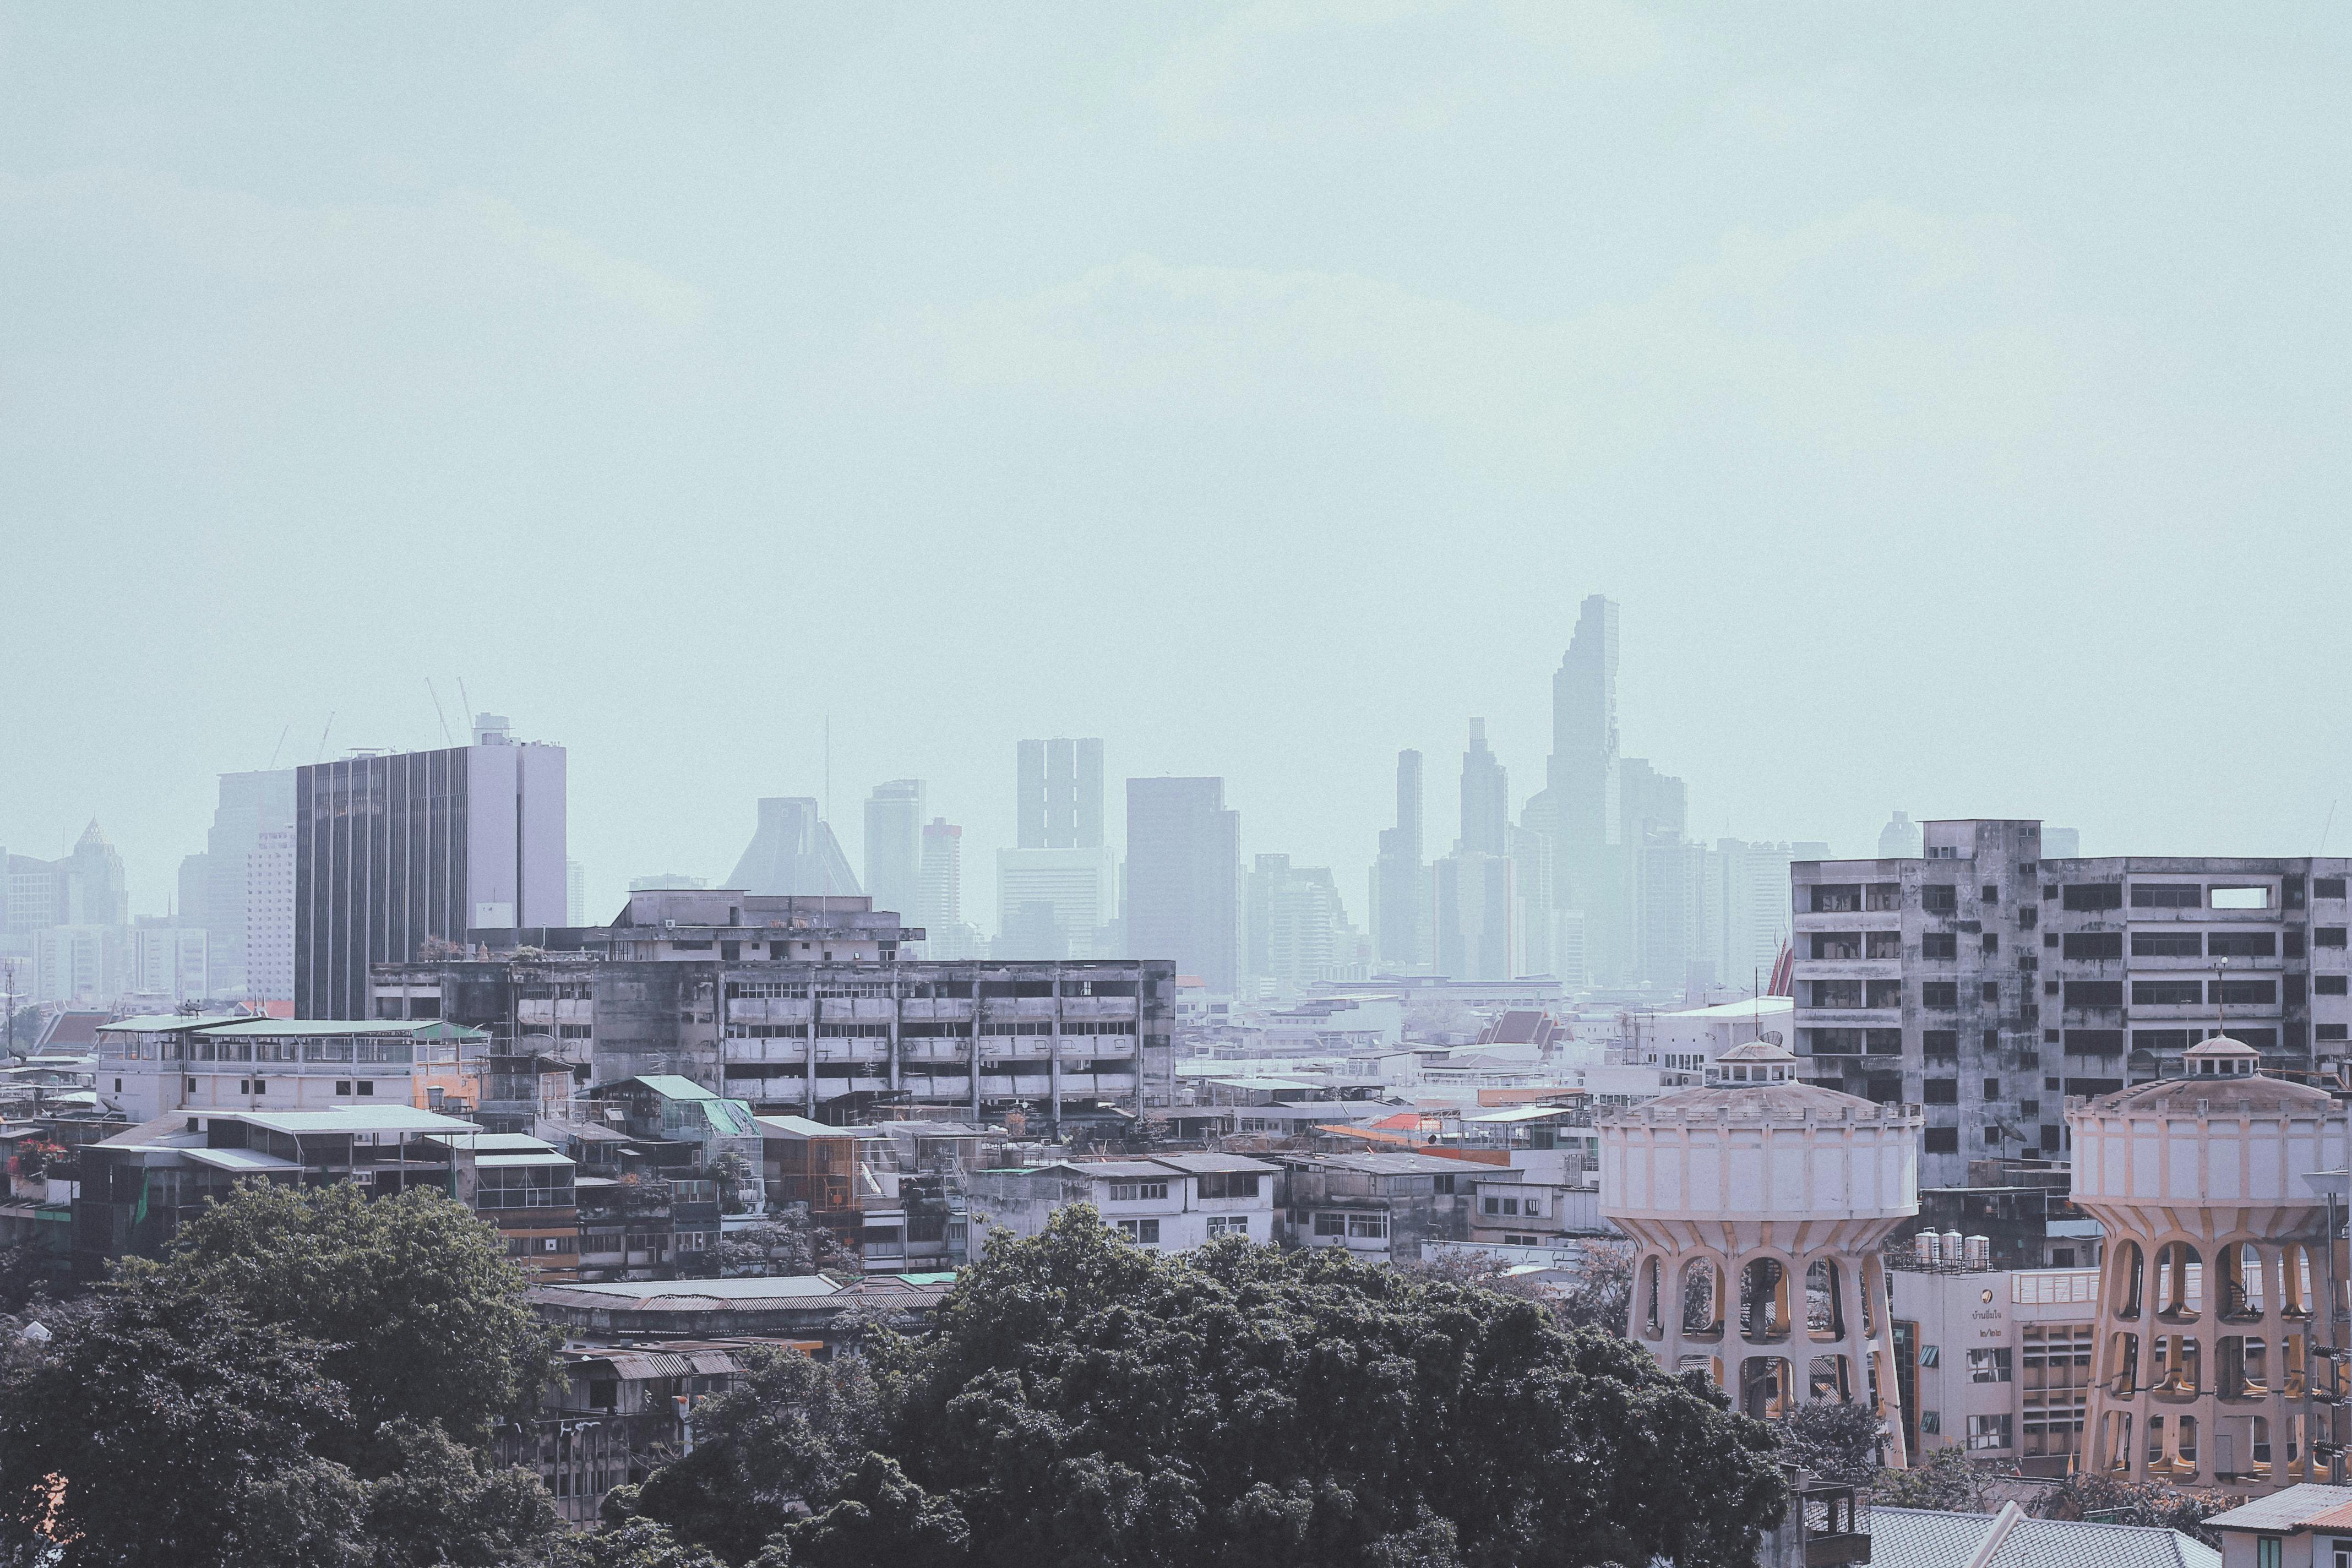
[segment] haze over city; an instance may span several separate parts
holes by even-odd
[[[2345,773],[2346,731],[2307,686],[2337,663],[2344,300],[2315,257],[2341,250],[2345,20],[2334,12],[2080,13],[1261,5],[1131,14],[1074,6],[869,22],[846,11],[677,18],[639,9],[526,5],[283,16],[244,32],[190,16],[12,7],[0,43],[0,502],[11,582],[0,844],[53,857],[95,816],[125,855],[135,910],[163,913],[178,857],[200,846],[217,773],[445,742],[425,683],[570,748],[572,843],[601,919],[635,875],[726,873],[764,795],[824,795],[853,862],[866,790],[909,775],[967,832],[971,901],[989,907],[987,850],[1012,842],[1013,744],[1021,735],[1102,735],[1110,776],[1223,775],[1244,848],[1332,867],[1355,914],[1401,747],[1426,753],[1433,823],[1447,823],[1467,720],[1483,716],[1519,806],[1549,749],[1548,685],[1585,595],[1623,605],[1622,748],[1690,781],[1692,832],[1869,847],[1887,813],[2032,815],[2079,825],[2095,852],[2315,853]]]

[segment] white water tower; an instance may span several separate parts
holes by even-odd
[[[1704,1369],[1745,1413],[1767,1420],[1790,1414],[1801,1401],[1847,1400],[1874,1408],[1887,1423],[1890,1464],[1905,1463],[1882,1243],[1917,1209],[1916,1170],[1923,1117],[1916,1106],[1879,1104],[1797,1080],[1795,1055],[1784,1047],[1759,1041],[1735,1047],[1709,1067],[1707,1083],[1600,1118],[1601,1211],[1637,1242],[1630,1332],[1671,1372]]]
[[[2258,1495],[2300,1481],[2342,1482],[2336,1402],[2345,1394],[2343,1260],[2328,1239],[2328,1212],[2304,1177],[2346,1168],[2345,1109],[2326,1090],[2263,1074],[2258,1050],[2219,1035],[2184,1053],[2183,1073],[2067,1106],[2073,1145],[2073,1198],[2108,1235],[2088,1432],[2082,1464],[2123,1479],[2221,1487]]]

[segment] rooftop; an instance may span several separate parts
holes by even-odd
[[[2352,1488],[2303,1482],[2211,1517],[2207,1522],[2211,1528],[2266,1531],[2290,1531],[2307,1526],[2321,1517],[2352,1503]]]
[[[2185,1534],[2168,1529],[2092,1522],[2023,1518],[2016,1521],[1982,1568],[2222,1568],[2221,1553]],[[1960,1513],[1873,1506],[1868,1514],[1874,1568],[1969,1568],[1997,1523],[1997,1514]]]

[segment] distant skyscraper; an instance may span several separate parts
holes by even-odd
[[[1919,858],[1922,854],[1923,835],[1920,826],[1912,820],[1906,812],[1895,811],[1887,825],[1883,828],[1878,840],[1878,858],[1884,859]]]
[[[586,883],[584,867],[577,859],[568,859],[566,866],[566,926],[578,928],[587,925]]]
[[[921,780],[900,779],[876,785],[864,806],[864,836],[865,890],[872,897],[875,909],[893,910],[913,924],[912,917],[919,893],[922,831],[925,816],[925,787]]]
[[[1243,968],[1246,977],[1295,992],[1318,981],[1343,978],[1339,972],[1355,968],[1360,939],[1349,924],[1334,878],[1328,868],[1293,867],[1287,855],[1258,855],[1244,883]]]
[[[1397,825],[1380,833],[1378,856],[1371,872],[1370,916],[1374,935],[1376,963],[1388,971],[1402,973],[1424,971],[1430,961],[1431,896],[1424,848],[1423,759],[1419,751],[1408,750],[1399,752],[1396,775]]]
[[[860,893],[860,888],[829,826],[822,820],[817,801],[812,797],[767,797],[760,799],[758,824],[753,838],[734,868],[726,887],[764,896],[815,896]]]
[[[429,752],[357,757],[296,769],[295,1005],[298,1016],[325,1019],[371,1016],[368,965],[415,960],[429,939],[463,943],[469,930],[561,926],[566,914],[566,751],[557,744],[515,742],[503,716],[479,714],[472,745]]]
[[[961,826],[936,817],[922,829],[919,890],[915,906],[916,923],[926,926],[941,925],[961,921]]]
[[[1517,901],[1512,862],[1505,857],[1465,850],[1437,860],[1433,866],[1436,973],[1457,981],[1513,980],[1520,965],[1517,929]]]
[[[230,994],[263,1001],[292,1002],[294,994],[296,831],[291,826],[261,832],[248,855],[243,881],[246,929],[242,946],[243,984]]]
[[[1133,778],[1128,781],[1128,947],[1134,956],[1173,960],[1181,975],[1197,976],[1211,994],[1232,994],[1236,990],[1239,852],[1238,813],[1225,808],[1222,778]]]
[[[1583,600],[1571,640],[1554,679],[1554,728],[1545,790],[1529,810],[1538,824],[1547,823],[1555,838],[1554,898],[1556,908],[1582,911],[1588,967],[1606,980],[1622,973],[1631,956],[1622,889],[1618,720],[1619,606],[1596,594]]]
[[[207,930],[213,994],[229,998],[264,994],[283,1000],[290,992],[256,993],[247,972],[246,944],[248,933],[247,881],[253,855],[266,834],[292,831],[295,826],[296,771],[285,769],[222,773],[218,778],[217,800],[204,858],[208,888],[199,912],[184,898],[182,919],[196,918]]]
[[[997,854],[997,921],[999,939],[992,956],[1017,958],[1107,958],[1107,930],[1118,916],[1118,890],[1115,852],[1106,847],[1002,849]],[[1044,930],[1042,919],[1060,933],[1050,942],[1032,942],[1030,936]],[[1020,912],[1033,904],[1047,911],[1042,917],[1033,909]]]
[[[1103,742],[1097,738],[1056,740],[1023,740],[1018,749],[1016,828],[1018,848],[1091,848],[1104,846]]]
[[[926,931],[925,956],[934,960],[961,960],[980,956],[979,934],[962,919],[961,906],[961,827],[939,817],[923,826],[919,893],[916,900],[914,923]]]
[[[1483,719],[1472,719],[1461,773],[1459,850],[1498,857],[1506,854],[1508,822],[1508,788],[1506,770],[1487,746]]]

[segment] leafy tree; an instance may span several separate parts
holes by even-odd
[[[805,1205],[793,1205],[766,1222],[725,1233],[716,1251],[720,1274],[725,1278],[813,1274],[826,1268],[858,1268],[857,1258],[826,1228],[812,1221]]]
[[[323,1370],[323,1348],[277,1325],[255,1323],[231,1304],[145,1278],[108,1289],[95,1303],[59,1315],[47,1347],[12,1358],[0,1386],[0,1549],[34,1561],[44,1539],[63,1543],[58,1568],[143,1568],[150,1564],[345,1564],[353,1561],[362,1498],[349,1471],[320,1455],[320,1438],[349,1425],[343,1392]]]
[[[903,1564],[950,1563],[962,1557],[970,1542],[970,1529],[951,1502],[928,1494],[907,1479],[897,1461],[869,1451],[848,1475],[835,1501],[823,1514],[788,1526],[758,1558],[753,1568],[900,1568]]]
[[[1341,1564],[1564,1568],[1672,1557],[1690,1568],[1745,1565],[1787,1502],[1768,1429],[1736,1414],[1704,1380],[1672,1378],[1622,1338],[1563,1325],[1538,1303],[1352,1261],[1339,1248],[1291,1254],[1229,1240],[1171,1259],[1120,1243],[1088,1205],[1073,1205],[1034,1239],[997,1241],[948,1297],[930,1339],[914,1346],[882,1339],[874,1358],[887,1466],[861,1458],[827,1491],[817,1473],[801,1489],[815,1517],[783,1527],[775,1551],[831,1568],[899,1550],[902,1561],[988,1568],[1059,1564],[1330,1568]],[[778,1516],[709,1484],[667,1493],[658,1476],[644,1489],[643,1507],[719,1543],[703,1509],[736,1510],[721,1550],[736,1553]],[[698,1432],[697,1459],[716,1471],[734,1436]],[[763,1475],[770,1460],[729,1459],[724,1474]],[[828,1453],[836,1464],[856,1436],[847,1429]]]
[[[530,1555],[535,1558],[564,1531],[553,1500],[536,1473],[520,1468],[492,1469],[479,1454],[453,1440],[438,1427],[404,1419],[389,1423],[377,1436],[379,1479],[365,1488],[364,1528],[371,1543],[371,1568],[499,1568]]]
[[[1586,1240],[1582,1244],[1583,1260],[1577,1283],[1553,1300],[1554,1312],[1569,1326],[1591,1328],[1621,1337],[1627,1332],[1633,1297],[1632,1249],[1622,1243]]]
[[[745,1191],[759,1180],[759,1172],[749,1158],[739,1150],[730,1148],[723,1151],[710,1164],[709,1170],[718,1188],[722,1214],[744,1214],[751,1206]]]
[[[557,1542],[547,1559],[553,1568],[728,1568],[722,1561],[704,1548],[680,1543],[667,1528],[652,1520],[637,1516],[614,1524],[611,1528],[591,1534],[573,1535]]]
[[[1873,1410],[1850,1401],[1801,1402],[1790,1415],[1775,1424],[1775,1430],[1790,1459],[1817,1479],[1837,1484],[1860,1486],[1870,1483],[1880,1468],[1885,1440],[1884,1422]]]
[[[665,1522],[684,1540],[712,1547],[737,1562],[754,1555],[770,1535],[793,1522],[814,1500],[830,1498],[882,1435],[879,1391],[867,1363],[853,1356],[821,1363],[791,1350],[755,1346],[740,1354],[746,1369],[733,1388],[697,1406],[694,1451],[647,1478],[635,1500],[635,1510]]]
[[[1969,1462],[1962,1449],[1947,1447],[1932,1450],[1906,1469],[1882,1469],[1871,1488],[1872,1501],[1877,1505],[1958,1512],[1982,1511],[1990,1494],[1990,1480],[1984,1471]]]
[[[2100,1519],[2111,1522],[2177,1530],[2219,1548],[2219,1533],[2204,1529],[2204,1520],[2242,1504],[2246,1499],[2210,1489],[2182,1489],[2093,1472],[2076,1472],[2036,1500],[2032,1511],[2038,1517],[2063,1520]]]
[[[347,1390],[356,1443],[364,1443],[387,1421],[437,1423],[464,1443],[484,1445],[498,1416],[530,1405],[552,1372],[557,1335],[539,1322],[525,1300],[530,1276],[506,1258],[496,1233],[461,1205],[437,1193],[419,1189],[373,1200],[347,1183],[307,1190],[250,1182],[183,1226],[160,1273],[172,1290],[235,1304],[255,1320],[327,1344],[324,1369]]]

